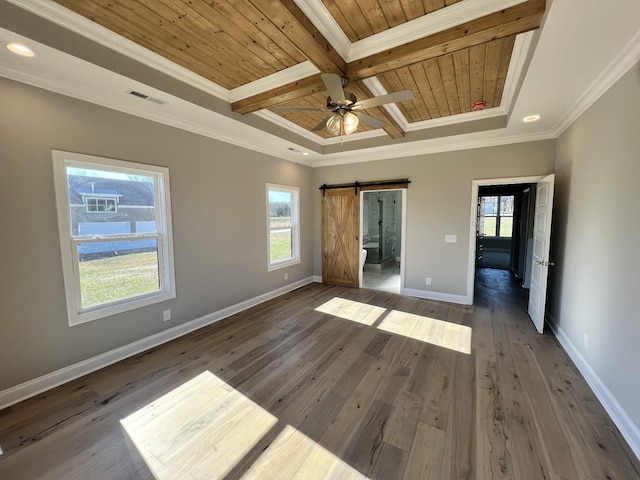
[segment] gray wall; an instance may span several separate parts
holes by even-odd
[[[405,288],[427,290],[426,277],[432,277],[431,291],[455,295],[466,295],[469,251],[471,194],[472,180],[478,179],[543,175],[553,172],[555,147],[555,140],[543,141],[427,155],[372,162],[317,168],[313,175],[315,187],[325,184],[405,178],[412,180],[407,192],[406,265]],[[318,191],[314,197],[314,274],[321,275],[321,195]],[[458,242],[454,244],[444,244],[445,234],[456,234]]]
[[[312,275],[312,194],[317,197],[310,168],[285,161],[0,78],[0,258],[1,262],[0,295],[0,390],[4,389],[129,343]],[[177,299],[72,327],[67,322],[53,182],[52,148],[169,167],[170,174]],[[301,264],[285,269],[267,273],[265,181],[296,186],[301,188]],[[163,323],[162,310],[172,309],[173,320]],[[289,280],[284,282],[284,272],[289,272]]]
[[[554,321],[635,423],[640,426],[640,384],[637,373],[640,362],[640,323],[637,302],[640,266],[640,215],[638,209],[640,198],[640,67],[639,63],[584,113],[557,141],[556,192],[552,233],[552,258],[557,264],[550,278],[549,309]],[[584,333],[589,336],[588,349],[584,345]]]

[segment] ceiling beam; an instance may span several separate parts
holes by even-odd
[[[346,74],[346,62],[323,36],[320,32],[306,16],[293,0],[282,0],[278,1],[268,0],[248,0],[257,9],[291,41],[299,50],[305,56],[323,73],[335,73],[342,76]]]
[[[501,38],[533,30],[539,27],[545,10],[546,0],[530,0],[518,5],[408,43],[364,58],[350,63],[347,67],[347,75],[351,81],[372,77],[396,69],[435,58]]]
[[[320,74],[314,75],[270,90],[232,103],[232,111],[242,114],[254,112],[261,109],[268,108],[309,95],[320,92],[326,92],[326,87],[323,82]]]
[[[351,81],[368,78],[398,68],[421,62],[450,53],[485,43],[491,40],[529,31],[539,28],[546,5],[546,0],[530,0],[521,4],[406,44],[350,63],[344,68]],[[323,90],[323,86],[318,87],[316,79],[320,79],[319,75],[273,89],[232,104],[232,110],[243,114],[274,106],[313,93]],[[299,46],[304,45],[303,53],[308,56],[312,45],[318,47],[322,45],[314,39],[323,37],[319,34],[311,33],[315,27],[307,25],[308,20],[291,0],[286,0],[281,3],[287,5],[288,19],[294,16],[289,8],[298,12],[295,16],[299,27],[304,24],[304,28],[294,28],[290,25],[282,31],[292,33],[291,39]],[[265,0],[250,0],[254,3],[278,3]],[[293,40],[294,33],[301,34],[305,38]],[[332,49],[334,53],[328,54],[331,58],[338,54]],[[312,42],[308,36],[314,37]]]

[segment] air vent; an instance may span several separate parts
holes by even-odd
[[[168,103],[164,101],[159,99],[145,94],[135,90],[132,89],[127,91],[129,94],[159,105],[163,105]]]

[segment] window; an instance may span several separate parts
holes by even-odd
[[[117,203],[115,198],[106,198],[86,197],[85,200],[86,210],[88,213],[109,212],[117,212]]]
[[[168,169],[164,168],[60,151],[53,151],[54,173],[59,229],[69,324],[74,325],[166,300],[175,297],[169,191]]]
[[[299,263],[300,259],[299,246],[299,188],[272,184],[268,184],[266,189],[268,244],[268,267],[269,271]]]
[[[484,196],[485,204],[484,235],[491,237],[499,237],[508,238],[512,237],[513,225],[514,199],[514,195]]]

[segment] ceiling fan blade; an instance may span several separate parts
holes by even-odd
[[[325,128],[327,121],[332,117],[330,116],[321,121],[321,122],[312,129],[313,132],[319,131]]]
[[[369,126],[375,129],[383,127],[385,124],[385,122],[360,112],[353,112],[358,118],[360,122]]]
[[[403,91],[397,92],[359,101],[351,108],[355,109],[366,109],[379,106],[384,104],[400,102],[413,99],[413,92],[410,90],[405,90]]]
[[[272,107],[272,110],[285,111],[332,111],[332,110],[325,107],[297,107],[293,106],[291,107],[281,106],[283,107],[275,106],[277,107]]]
[[[329,73],[321,75],[323,81],[333,102],[345,105],[346,101],[342,84],[342,78],[336,74]]]

